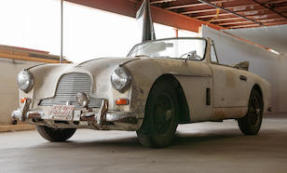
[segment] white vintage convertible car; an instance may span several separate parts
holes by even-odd
[[[150,147],[165,147],[172,142],[178,124],[192,123],[208,121],[220,122],[226,119],[236,119],[242,132],[247,135],[256,135],[261,126],[263,112],[270,108],[270,85],[267,81],[248,71],[249,62],[245,62],[232,66],[221,65],[217,58],[213,40],[201,38],[172,38],[144,42],[133,47],[127,57],[121,58],[100,58],[91,60],[78,64],[48,64],[31,67],[20,72],[17,79],[19,88],[19,108],[12,113],[12,119],[28,122],[37,126],[38,132],[46,139],[53,142],[64,141],[70,138],[78,128],[87,128],[101,130],[121,130],[136,131],[140,144]]]

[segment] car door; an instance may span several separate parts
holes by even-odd
[[[246,93],[245,89],[247,86],[247,77],[243,75],[239,74],[241,73],[237,70],[230,67],[222,66],[223,65],[210,64],[213,73],[213,77],[214,97],[214,107],[217,108],[225,108],[238,107],[242,107],[246,106],[246,102],[245,97]]]
[[[249,93],[247,89],[248,84],[247,83],[248,79],[246,75],[245,76],[245,71],[233,68],[233,67],[228,66],[219,64],[217,58],[215,48],[212,44],[211,51],[211,61],[210,66],[212,70],[213,80],[213,84],[214,94],[213,98],[214,108],[235,108],[246,107],[246,100],[247,96]]]
[[[212,71],[209,66],[209,64],[206,60],[207,57],[206,54],[208,46],[208,42],[202,38],[201,41],[196,41],[191,44],[184,45],[178,46],[178,51],[180,55],[182,64],[180,69],[177,69],[177,71],[186,70],[184,75],[177,75],[177,77],[180,82],[185,94],[185,96],[189,106],[191,122],[198,122],[210,120],[213,114],[212,97]]]

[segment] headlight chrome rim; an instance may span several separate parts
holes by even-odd
[[[123,92],[130,86],[132,79],[132,78],[129,72],[123,67],[119,67],[115,69],[111,76],[111,82],[113,87],[117,90],[121,92]]]
[[[17,82],[19,89],[26,93],[28,93],[33,88],[34,82],[34,78],[32,74],[32,73],[27,70],[24,70],[19,72],[17,78]]]

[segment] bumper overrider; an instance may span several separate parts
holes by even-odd
[[[132,112],[109,111],[108,99],[101,99],[101,106],[98,108],[93,108],[83,107],[79,108],[71,106],[72,108],[68,116],[64,118],[54,117],[52,113],[45,111],[36,110],[30,109],[30,104],[31,106],[32,100],[27,98],[21,106],[11,114],[12,120],[17,121],[27,122],[36,125],[42,125],[51,127],[56,128],[87,128],[107,130],[129,130],[133,131],[138,129],[139,122]],[[49,106],[47,109],[51,110],[53,106]]]

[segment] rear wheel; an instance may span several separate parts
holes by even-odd
[[[140,143],[144,146],[149,147],[155,147],[159,148],[168,146],[172,142],[178,123],[178,115],[179,107],[177,103],[177,95],[176,86],[175,82],[171,80],[166,79],[164,80],[160,80],[156,82],[151,91],[148,98],[145,110],[145,116],[144,121],[141,127],[137,132],[138,139]]]
[[[263,115],[263,102],[262,97],[258,90],[254,89],[253,88],[249,101],[248,112],[246,116],[238,120],[238,123],[241,131],[246,135],[257,135],[261,127]]]
[[[36,126],[36,128],[40,135],[47,140],[53,142],[63,142],[67,140],[71,137],[72,137],[76,130],[77,129],[60,129],[52,128],[45,126]]]

